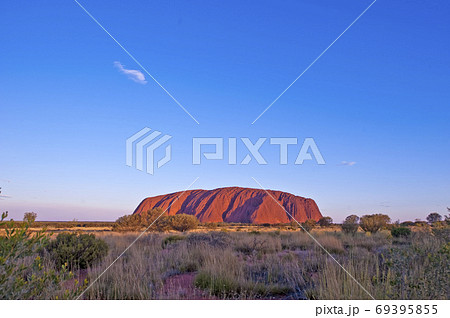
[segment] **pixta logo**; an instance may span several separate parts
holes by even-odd
[[[154,174],[155,156],[155,151],[173,137],[169,135],[162,135],[160,138],[161,132],[155,130],[151,133],[151,129],[146,127],[135,134],[126,140],[126,165],[131,167],[135,164],[136,169],[143,171],[144,167],[144,160],[146,163],[146,172],[152,175]],[[156,162],[157,168],[160,168],[171,160],[171,145],[167,144],[165,150],[165,156]]]

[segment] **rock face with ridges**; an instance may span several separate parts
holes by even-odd
[[[246,188],[234,187],[228,187],[211,190],[191,190],[183,192],[182,191],[169,194],[146,198],[138,206],[134,213],[140,213],[157,207],[167,210],[167,215],[174,215],[178,213],[182,213],[194,215],[198,218],[200,222],[222,222],[253,223],[257,224],[268,223],[272,224],[279,223],[287,223],[291,221],[290,214],[299,222],[303,222],[308,219],[319,220],[322,216],[314,200],[279,191]]]

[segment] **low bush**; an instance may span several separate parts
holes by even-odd
[[[186,237],[178,235],[170,235],[163,239],[161,245],[163,249],[167,248],[169,245],[174,244],[185,239]]]
[[[44,248],[48,252],[58,268],[65,265],[72,269],[86,269],[106,256],[108,252],[108,245],[102,240],[97,238],[92,234],[82,234],[78,235],[74,233],[61,233]]]
[[[395,227],[391,229],[391,234],[392,236],[397,238],[402,237],[407,237],[411,235],[411,231],[409,228],[405,227]]]
[[[199,223],[197,218],[193,215],[183,214],[178,214],[171,216],[169,222],[171,228],[178,231],[183,232],[197,228],[198,224]]]
[[[192,234],[187,237],[187,241],[189,245],[197,245],[206,244],[213,247],[220,248],[224,248],[229,245],[231,244],[231,240],[230,235],[227,234],[223,232],[212,232],[210,233],[196,233]]]
[[[282,250],[281,240],[279,237],[275,237],[269,234],[250,235],[243,233],[239,234],[241,235],[236,235],[236,240],[234,244],[234,248],[236,251],[245,255],[263,255],[269,253],[273,253]]]
[[[126,215],[121,217],[117,219],[113,226],[113,230],[121,232],[128,231],[140,231],[144,230],[148,228],[148,231],[161,231],[159,232],[167,231],[170,227],[168,216],[164,215],[164,211],[160,208],[157,208],[146,211],[144,211],[139,214]]]

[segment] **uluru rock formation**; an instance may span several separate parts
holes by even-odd
[[[182,191],[169,194],[146,198],[139,205],[134,212],[138,214],[142,212],[155,208],[167,209],[167,215],[173,215],[180,213],[195,215],[202,222],[220,222],[253,223],[257,224],[268,223],[272,224],[277,223],[287,223],[291,221],[291,217],[286,212],[290,214],[299,222],[303,222],[308,219],[319,220],[322,216],[318,207],[313,199],[305,198],[288,193],[280,191],[256,189],[235,187],[227,187],[210,190],[196,190]],[[278,203],[273,199],[274,197]]]

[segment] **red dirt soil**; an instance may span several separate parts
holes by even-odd
[[[167,209],[167,215],[173,215],[180,213],[195,215],[202,222],[225,222],[261,224],[266,223],[274,224],[279,223],[287,223],[291,221],[290,213],[298,222],[303,222],[308,219],[318,220],[323,216],[314,200],[279,191],[246,188],[234,187],[228,187],[211,190],[191,190],[183,192],[177,192],[169,194],[146,198],[141,202],[134,212],[138,214],[142,212],[155,208]]]

